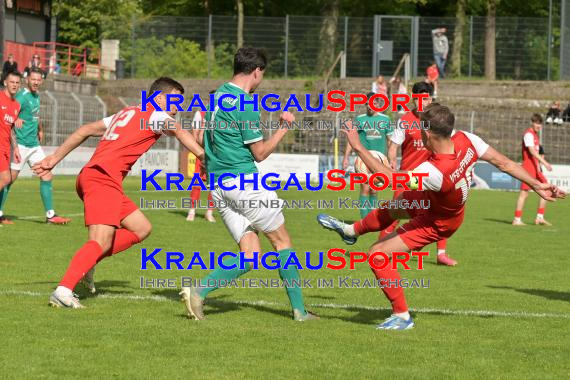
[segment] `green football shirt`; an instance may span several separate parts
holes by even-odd
[[[387,153],[387,138],[392,132],[390,125],[390,117],[381,113],[369,117],[367,114],[362,114],[356,117],[355,121],[357,126],[360,139],[362,143],[367,150],[373,150],[378,151],[386,155]]]
[[[23,124],[22,128],[14,128],[16,135],[18,144],[31,148],[39,146],[40,144],[38,137],[40,103],[40,97],[39,93],[33,93],[27,88],[23,88],[17,93],[15,98],[21,106],[19,117],[23,120]]]
[[[248,145],[263,140],[263,134],[259,126],[260,116],[259,111],[254,111],[253,104],[244,104],[244,111],[240,113],[240,94],[244,94],[244,99],[252,101],[252,97],[235,84],[228,82],[218,88],[215,94],[215,110],[206,114],[207,125],[204,136],[207,173],[214,173],[215,184],[222,173],[231,173],[237,176],[242,173],[249,174],[258,172],[253,156]],[[237,107],[231,111],[225,111],[217,106],[218,100],[223,94],[230,94],[236,96],[235,100],[227,97],[222,100],[225,108]],[[232,179],[226,177],[223,181]]]

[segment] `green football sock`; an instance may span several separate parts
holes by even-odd
[[[287,269],[279,268],[279,274],[282,280],[286,280],[291,286],[285,287],[293,310],[298,309],[303,315],[307,313],[306,312],[301,288],[296,284],[300,283],[300,277],[298,272],[298,268],[294,265],[289,265]],[[288,258],[293,250],[290,248],[278,251],[279,256],[278,256],[282,266],[286,263]]]
[[[365,201],[366,203],[369,199],[368,196],[366,196],[360,195],[359,199],[360,203],[360,215],[361,219],[365,217],[368,213],[369,212],[368,208],[365,208]]]
[[[231,280],[236,279],[251,270],[251,266],[247,262],[244,269],[239,269],[239,256],[224,260],[224,265],[229,266],[236,264],[236,268],[232,269],[224,269],[220,267],[217,268],[206,277],[198,282],[201,284],[197,287],[199,295],[204,298],[212,291],[219,288],[220,280]]]
[[[10,184],[6,186],[1,190],[0,191],[0,211],[2,211],[4,210],[4,206],[11,186],[11,184]]]
[[[375,195],[371,195],[369,196],[370,208],[368,209],[368,213],[372,212],[375,208],[375,201],[377,200],[377,196]]]
[[[49,210],[54,210],[53,206],[52,191],[52,182],[51,180],[47,181],[44,181],[40,180],[40,193],[43,204],[46,212],[51,211]]]

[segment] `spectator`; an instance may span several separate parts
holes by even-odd
[[[570,102],[569,102],[565,110],[563,111],[562,116],[562,120],[565,122],[570,122]]]
[[[376,93],[377,94],[382,94],[386,96],[387,96],[388,88],[386,81],[382,75],[380,75],[374,83],[373,81],[372,88],[372,92]]]
[[[445,78],[445,66],[447,59],[449,48],[448,40],[445,34],[448,30],[445,28],[437,28],[432,30],[433,49],[435,62],[436,62],[441,78]]]
[[[434,102],[437,97],[438,83],[439,71],[435,61],[432,61],[432,63],[426,70],[427,79],[424,81],[432,85],[433,89],[434,89],[433,96],[433,98]]]
[[[1,83],[9,72],[18,72],[17,63],[14,59],[14,58],[13,54],[9,54],[8,57],[7,61],[4,62],[3,67],[1,79]]]
[[[27,77],[30,73],[31,70],[35,68],[41,70],[42,74],[42,78],[45,79],[46,77],[46,72],[43,70],[42,65],[39,54],[34,54],[32,59],[28,64],[28,65],[24,70],[24,77]]]
[[[76,76],[79,77],[82,75],[83,71],[84,68],[82,63],[80,62],[78,62],[74,68],[72,74],[72,76]]]
[[[560,103],[559,101],[555,101],[550,107],[547,113],[546,118],[546,123],[551,124],[553,123],[558,124],[562,124],[563,121],[561,115],[561,108]]]
[[[402,81],[400,76],[395,76],[397,77],[392,77],[389,82],[390,84],[390,94],[407,94],[407,90]],[[398,105],[398,113],[404,113],[403,107],[399,104]]]

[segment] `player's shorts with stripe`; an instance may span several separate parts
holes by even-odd
[[[532,177],[536,179],[542,183],[548,183],[547,179],[546,178],[540,169],[531,162],[525,161],[524,160],[522,165],[523,167],[531,176]],[[532,188],[523,182],[521,182],[521,190],[527,190],[525,191],[532,190],[530,189]]]
[[[85,226],[100,224],[120,227],[121,221],[130,214],[138,209],[137,205],[125,195],[121,182],[111,177],[101,168],[96,166],[83,168],[77,179],[76,186],[77,193],[84,203]]]
[[[0,150],[0,172],[8,171],[10,168],[10,153],[11,152],[7,151]]]
[[[24,167],[25,163],[30,167],[35,164],[44,159],[46,156],[41,146],[31,147],[27,147],[23,145],[18,144],[18,148],[21,156],[21,160],[18,164],[12,159],[10,166],[11,170],[21,171]]]
[[[454,217],[442,218],[435,215],[428,209],[407,209],[411,219],[409,221],[397,228],[396,232],[410,250],[419,250],[427,245],[452,236],[455,231],[459,228],[463,221],[464,215],[462,214]],[[421,191],[402,191],[402,199],[406,199],[410,203],[414,200],[420,201],[425,198],[425,193]]]
[[[282,211],[283,201],[277,197],[276,192],[267,190],[261,187],[257,190],[254,190],[254,185],[250,183],[246,183],[243,190],[239,190],[240,184],[239,178],[224,183],[225,187],[236,186],[235,190],[224,190],[218,187],[212,192],[212,197],[219,211],[221,217],[226,227],[236,242],[239,242],[247,232],[255,231],[270,232],[277,230],[285,221]]]

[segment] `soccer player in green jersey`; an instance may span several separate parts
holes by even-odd
[[[19,115],[19,119],[15,124],[16,128],[14,129],[21,158],[19,162],[12,161],[10,166],[11,172],[11,183],[16,180],[20,172],[26,163],[30,166],[41,161],[46,157],[40,145],[43,135],[39,114],[40,110],[40,96],[38,91],[43,81],[43,74],[41,70],[37,68],[32,68],[29,75],[27,88],[23,88],[17,93],[15,98],[21,106]],[[46,223],[59,225],[69,223],[71,219],[58,216],[55,212],[53,207],[52,184],[53,174],[50,173],[40,178],[40,194],[46,213]],[[5,224],[13,224],[13,222],[4,217],[3,212],[5,204],[11,184],[0,190],[0,223]]]
[[[294,250],[286,228],[282,208],[282,202],[274,191],[270,191],[263,188],[255,189],[253,183],[244,183],[244,189],[240,190],[240,174],[249,180],[258,172],[255,162],[263,161],[272,153],[287,132],[287,124],[294,122],[294,115],[285,111],[280,117],[281,127],[268,140],[264,140],[262,132],[259,127],[260,116],[251,103],[244,103],[244,111],[240,112],[240,95],[244,95],[244,100],[251,101],[250,95],[262,82],[267,62],[266,54],[261,50],[254,48],[240,48],[234,56],[234,75],[231,81],[218,88],[215,94],[216,108],[205,116],[209,123],[204,135],[204,140],[207,172],[215,176],[214,183],[225,173],[231,173],[238,178],[221,178],[225,188],[236,186],[235,190],[224,190],[218,185],[212,193],[214,201],[218,204],[221,217],[226,227],[247,258],[254,258],[254,252],[261,253],[261,247],[258,232],[263,232],[277,252],[282,267]],[[239,269],[240,256],[223,261],[226,266],[236,265],[235,269],[226,270],[219,267],[212,272],[195,287],[183,287],[180,293],[187,309],[189,317],[200,320],[204,319],[203,302],[210,292],[218,288],[221,280],[231,281],[246,273],[251,269],[248,262],[244,269]],[[296,266],[289,266],[288,269],[278,268],[279,274],[284,283],[292,308],[294,321],[302,321],[319,318],[305,309],[301,288],[295,285],[299,283],[299,274]],[[226,98],[222,100],[225,108],[237,107],[234,111],[223,111],[217,104],[217,100],[224,94],[234,95],[237,99]],[[276,200],[280,208],[271,208],[251,207],[252,203],[273,204]]]
[[[391,118],[384,114],[375,111],[366,103],[367,112],[356,117],[354,125],[358,128],[358,132],[361,142],[366,149],[377,151],[387,156],[388,147],[390,143],[387,137],[393,133],[390,124]],[[375,208],[374,202],[377,198],[376,191],[371,188],[368,184],[361,184],[360,191],[360,215],[362,219]],[[349,157],[352,151],[350,144],[347,144],[343,161],[343,170],[349,166]],[[375,99],[374,105],[378,108],[380,108],[381,99]],[[371,92],[366,95],[369,100],[375,93]]]

